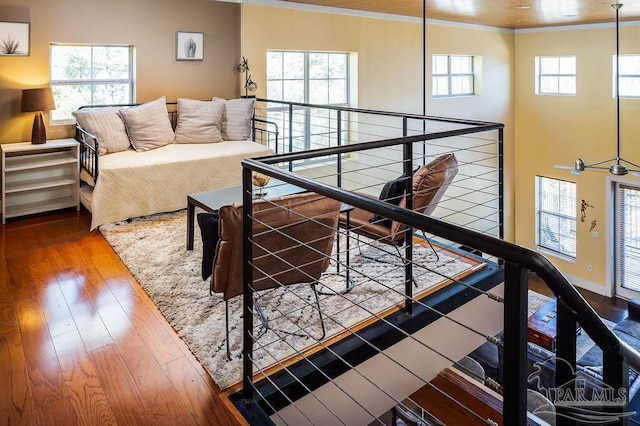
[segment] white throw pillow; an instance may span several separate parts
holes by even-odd
[[[173,143],[175,135],[168,117],[168,112],[166,106],[166,99],[164,96],[153,101],[129,108],[120,108],[119,113],[124,123],[132,145],[138,151],[145,151],[149,150]]]
[[[223,140],[221,133],[221,129],[224,109],[224,104],[219,102],[197,100],[182,98],[177,98],[177,123],[175,133],[175,143],[204,143],[219,142]]]
[[[75,118],[78,125],[88,132],[96,136],[98,143],[98,154],[103,155],[109,153],[129,150],[130,142],[123,122],[118,112],[118,108],[112,107],[106,108],[88,108],[77,110],[72,113]]]
[[[222,138],[226,141],[241,141],[251,139],[251,120],[254,115],[255,98],[243,98],[226,100],[222,98],[214,97],[213,102],[224,102],[225,108],[222,124]]]

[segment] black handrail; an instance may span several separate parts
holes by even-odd
[[[281,104],[289,106],[293,106],[307,108],[315,108],[367,114],[392,117],[416,119],[422,121],[426,120],[468,125],[479,126],[493,124],[505,127],[502,124],[489,122],[447,117],[433,116],[426,116],[418,114],[394,112],[390,111],[365,109],[341,106],[334,105],[314,104],[286,101],[273,100],[261,98],[256,98],[257,101],[273,104]]]

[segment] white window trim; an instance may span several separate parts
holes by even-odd
[[[606,193],[605,232],[604,236],[600,232],[600,238],[605,237],[605,257],[606,261],[605,268],[605,293],[609,298],[614,296],[624,299],[630,299],[637,296],[625,294],[624,292],[619,293],[617,289],[616,274],[616,270],[617,266],[615,262],[616,250],[615,246],[616,238],[614,238],[616,231],[615,217],[616,199],[616,188],[618,184],[633,186],[640,186],[640,180],[619,177],[607,176],[606,181]]]
[[[554,257],[570,263],[577,263],[577,257],[578,247],[576,234],[576,256],[574,257],[540,245],[540,220],[539,201],[538,194],[540,193],[539,178],[553,179],[573,183],[573,182],[546,176],[536,175],[535,178],[535,192],[534,194],[535,198],[534,202],[535,214],[535,243],[537,251],[546,255]],[[575,218],[575,219],[577,223],[577,218]]]
[[[433,72],[433,64],[432,67],[432,98],[437,99],[458,97],[475,96],[477,93],[477,87],[478,83],[476,78],[478,63],[474,55],[450,54],[432,54],[432,63],[435,56],[447,56],[447,68],[448,72],[445,74],[437,74]],[[470,76],[472,83],[472,90],[468,93],[452,94],[451,89],[452,85],[451,80],[453,76]],[[451,57],[462,57],[471,58],[471,73],[465,73],[453,74],[450,72],[451,68]],[[439,95],[433,94],[433,82],[435,77],[447,77],[448,81],[449,94],[441,94]]]
[[[309,54],[317,53],[326,54],[336,54],[345,55],[346,59],[346,89],[347,103],[333,103],[325,105],[340,107],[350,107],[352,93],[351,89],[352,57],[350,52],[332,51],[302,50],[292,50],[270,49],[269,52],[285,52],[304,53],[304,59],[305,75],[303,80],[305,85],[304,90],[304,98],[303,103],[309,103],[309,83],[311,80],[309,77]],[[306,137],[304,143],[305,149],[309,149],[311,132],[310,133],[311,121],[311,115],[310,108],[304,108],[305,120],[305,133]],[[279,107],[268,107],[268,111],[277,111],[288,112],[288,107],[284,106]],[[306,160],[300,164],[307,163],[313,163],[315,160]],[[348,117],[342,117],[343,120],[348,124]],[[272,81],[284,81],[287,79],[275,79]],[[342,128],[343,132],[348,132],[348,128]],[[331,78],[321,80],[331,80]],[[317,161],[327,161],[325,159]],[[293,109],[299,108],[294,106]],[[267,78],[267,85],[269,81]]]
[[[535,95],[546,96],[569,96],[569,97],[577,95],[577,71],[578,65],[577,56],[573,55],[560,55],[556,56],[550,55],[548,56],[536,56],[534,60],[535,62]],[[542,74],[540,70],[540,58],[568,58],[570,57],[575,58],[576,64],[576,69],[574,74]],[[570,93],[542,92],[540,86],[540,81],[542,76],[551,76],[562,77],[573,76],[576,80],[576,89],[575,93]]]
[[[616,80],[617,72],[617,66],[616,55],[612,55],[612,96],[615,100],[616,96],[616,90],[617,78]],[[634,78],[640,80],[640,74],[620,74],[619,78]],[[640,99],[640,95],[636,95],[638,96],[620,94],[619,97],[621,98],[636,99]],[[628,56],[635,56],[640,58],[640,54],[628,54],[622,55],[621,53],[620,57]]]
[[[54,46],[71,46],[94,47],[125,47],[129,49],[129,77],[126,79],[96,79],[74,80],[50,80],[50,87],[56,86],[73,85],[126,83],[129,84],[130,96],[131,103],[135,103],[136,88],[135,69],[135,49],[133,45],[106,44],[62,43],[50,43],[49,48],[51,58],[51,48]],[[51,119],[51,112],[49,110],[50,126],[75,124],[75,119],[73,118],[58,120]],[[48,69],[51,76],[51,62]]]

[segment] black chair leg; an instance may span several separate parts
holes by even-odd
[[[260,332],[255,338],[257,339],[265,333],[270,330],[279,333],[300,337],[311,337],[317,340],[323,340],[326,334],[322,311],[320,310],[319,297],[315,284],[311,284],[313,289],[320,316],[321,321],[322,333],[321,337],[317,338],[312,336],[308,333],[300,333],[279,329],[274,328],[269,324],[269,320],[264,311],[257,303],[254,303],[254,308],[255,314],[261,322],[261,326],[262,330]]]
[[[314,292],[316,303],[317,306],[320,319],[322,331],[322,333],[321,337],[315,339],[318,340],[322,340],[325,338],[326,334],[326,330],[324,321],[323,314],[320,304],[318,291],[317,288],[317,283],[312,283],[311,286]]]
[[[230,349],[230,345],[229,340],[230,336],[229,325],[229,311],[228,300],[225,300],[225,317],[226,339],[226,347],[227,357],[230,362],[232,359]]]
[[[401,253],[398,247],[396,246],[394,246],[397,252],[399,259],[400,257],[403,261],[403,263],[406,267],[407,261],[406,263],[404,257]],[[416,281],[414,276],[412,274],[411,279],[411,280],[414,285],[414,287],[418,287],[417,281]],[[407,274],[406,270],[405,273],[406,274]]]
[[[432,244],[431,242],[423,232],[423,237],[427,242],[434,253],[438,262],[440,259],[438,253],[435,248]]]
[[[356,234],[358,250],[359,252],[359,256],[369,260],[381,263],[387,263],[385,264],[395,265],[395,263],[390,261],[382,260],[379,258],[369,255],[365,254],[362,250],[362,246],[360,243],[360,235]],[[391,253],[376,247],[379,251],[381,251],[386,254],[393,254]],[[398,251],[398,250],[397,246],[393,246],[397,249],[395,250]]]
[[[356,235],[359,254],[360,256],[366,259],[378,262],[392,265],[396,265],[395,263],[370,256],[363,253],[360,242],[360,235],[358,234]],[[398,259],[402,259],[403,265],[407,265],[406,264],[404,257],[401,253],[399,248],[397,245],[393,245],[397,253]],[[416,280],[412,275],[411,279],[415,287],[418,287]],[[384,253],[389,254],[389,252],[382,250]],[[434,251],[435,254],[435,249],[431,246]],[[432,244],[429,242],[430,246]],[[436,255],[437,257],[437,252]]]
[[[257,301],[254,301],[254,312],[260,321],[262,330],[256,335],[255,339],[257,339],[269,330],[299,337],[312,337],[318,341],[323,340],[326,336],[326,326],[325,326],[323,313],[320,305],[319,294],[317,288],[317,283],[312,283],[311,287],[314,293],[315,300],[318,310],[321,325],[322,333],[320,337],[314,337],[309,334],[296,333],[294,332],[283,330],[277,330],[271,327],[269,323],[269,320],[264,311],[258,304]],[[228,360],[232,360],[229,340],[230,336],[229,323],[229,308],[228,301],[225,301],[225,317],[226,339],[226,351]]]

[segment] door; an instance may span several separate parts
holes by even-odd
[[[624,298],[631,299],[640,297],[640,186],[633,186],[628,184],[616,183],[615,196],[615,217],[614,221],[615,231],[615,238],[614,242],[616,295]]]

